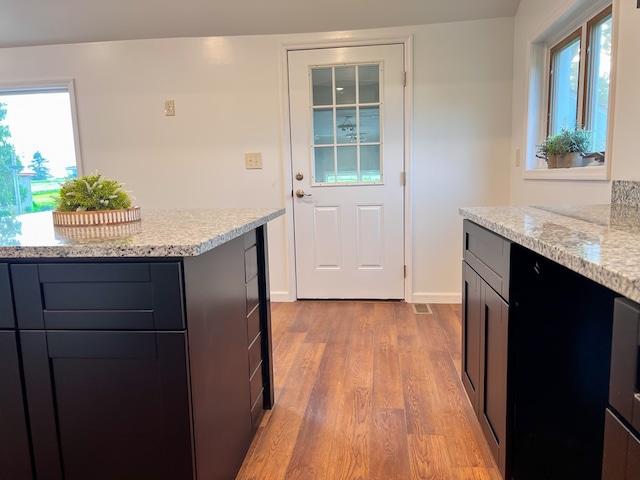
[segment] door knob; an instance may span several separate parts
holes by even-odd
[[[305,191],[301,189],[297,189],[295,193],[298,198],[301,198],[307,196],[311,196],[311,194],[308,194],[304,192]]]

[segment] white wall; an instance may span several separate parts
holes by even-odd
[[[413,170],[414,253],[413,284],[418,300],[459,298],[461,243],[459,206],[506,203],[508,199],[508,161],[510,127],[513,18],[358,32],[279,36],[257,36],[144,40],[0,49],[0,84],[53,79],[73,78],[75,82],[82,160],[85,174],[96,170],[124,182],[143,208],[256,206],[284,206],[290,185],[285,185],[282,137],[283,116],[281,43],[414,35],[415,70]],[[286,298],[294,281],[288,276],[291,245],[287,245],[287,223],[282,218],[270,224],[271,289],[276,298]],[[262,151],[264,169],[244,170],[244,152]],[[168,99],[175,100],[176,117],[164,117],[164,103]]]
[[[513,18],[489,21],[434,25],[418,29],[415,36],[414,149],[413,169],[414,243],[414,301],[460,301],[460,274],[462,223],[457,211],[460,206],[502,205],[508,202],[511,95],[512,39]]]
[[[511,160],[511,188],[510,203],[514,205],[559,204],[593,204],[610,202],[610,181],[571,181],[522,179],[524,160],[521,167],[515,167],[515,150],[525,151],[525,124],[528,93],[527,88],[528,69],[527,56],[533,36],[544,25],[578,3],[590,4],[592,0],[521,0],[515,20],[515,29],[513,87],[513,112]],[[617,14],[618,38],[617,79],[615,86],[615,105],[612,144],[607,154],[611,164],[611,179],[640,179],[640,165],[638,152],[632,141],[637,137],[637,127],[639,123],[640,97],[637,92],[639,82],[640,58],[637,53],[640,47],[640,12],[632,0],[615,0],[613,12]]]

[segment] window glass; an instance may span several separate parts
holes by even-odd
[[[611,60],[611,33],[612,19],[611,14],[591,25],[590,32],[588,86],[587,90],[586,115],[586,124],[593,133],[593,151],[606,151],[606,145],[610,80]]]
[[[312,103],[314,106],[333,105],[333,93],[332,68],[314,68],[312,71]]]
[[[311,68],[313,141],[312,147],[314,172],[313,177],[315,183],[331,183],[335,184],[380,182],[382,177],[381,140],[381,128],[382,104],[380,100],[380,64],[363,64],[359,65],[324,66]]]
[[[356,95],[356,87],[355,66],[351,66],[347,67],[336,67],[335,71],[336,93],[336,104],[342,105],[349,104],[354,104],[357,102]]]
[[[77,176],[77,167],[74,132],[69,91],[66,87],[11,90],[0,91],[0,216],[9,216],[53,209],[60,184],[67,178]]]
[[[551,94],[550,111],[550,123],[549,134],[555,134],[560,133],[561,128],[573,129],[578,122],[577,114],[578,108],[578,92],[580,57],[580,37],[574,39],[564,46],[552,52]]]

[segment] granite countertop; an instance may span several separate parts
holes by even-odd
[[[142,221],[113,226],[91,227],[54,227],[50,211],[13,217],[0,218],[0,258],[128,257],[173,257],[196,256],[204,253],[284,214],[285,210],[276,208],[234,209],[149,210],[142,209]]]
[[[640,206],[614,203],[610,205],[595,205],[540,207],[488,207],[460,208],[460,215],[496,233],[579,273],[635,301],[640,302]]]

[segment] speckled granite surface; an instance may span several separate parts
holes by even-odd
[[[199,255],[233,239],[284,214],[285,209],[269,208],[246,209],[142,210],[142,222],[111,227],[72,227],[54,229],[50,212],[40,213],[0,219],[0,258],[50,258],[73,257],[178,257]]]
[[[608,205],[541,207],[492,207],[460,208],[462,216],[573,270],[635,301],[640,303],[640,206],[613,204]]]
[[[640,181],[613,180],[612,183],[612,189],[611,200],[612,204],[622,204],[640,207]]]

